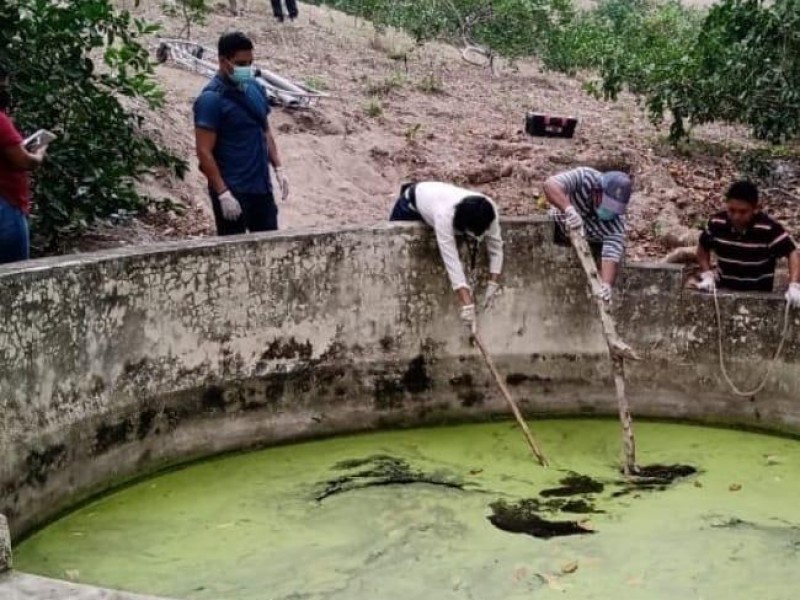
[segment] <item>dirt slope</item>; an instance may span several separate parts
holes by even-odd
[[[239,29],[254,38],[258,63],[293,78],[324,88],[333,96],[309,112],[274,111],[272,122],[293,190],[289,203],[279,206],[282,229],[321,225],[370,223],[385,218],[401,181],[425,178],[450,180],[486,192],[496,200],[505,214],[520,215],[543,212],[538,189],[544,177],[580,164],[629,167],[636,176],[637,193],[632,207],[630,259],[663,256],[671,246],[692,240],[680,226],[696,227],[707,213],[718,205],[721,192],[735,172],[730,147],[755,146],[742,130],[717,126],[695,133],[702,143],[693,145],[691,156],[679,155],[658,141],[663,132],[652,127],[630,97],[614,104],[597,101],[582,91],[582,81],[542,72],[534,60],[502,65],[499,77],[492,77],[488,70],[462,62],[457,49],[437,43],[416,48],[399,32],[377,37],[370,24],[325,8],[302,5],[297,23],[279,25],[267,13],[266,3],[251,1],[251,12],[244,18],[229,17],[221,6],[191,38],[212,47],[221,32]],[[168,66],[160,66],[157,74],[168,95],[168,106],[150,119],[148,127],[159,132],[166,144],[191,161],[193,170],[183,183],[163,177],[146,183],[143,189],[155,195],[173,198],[189,207],[184,215],[154,215],[125,230],[101,228],[102,240],[88,239],[91,247],[211,234],[204,183],[194,160],[191,112],[192,101],[206,81],[202,77]],[[581,120],[574,140],[545,140],[526,136],[522,130],[526,110],[576,116]],[[800,219],[796,182],[778,182],[772,200],[778,216],[796,224]],[[175,35],[180,23],[163,17],[154,5],[138,9],[162,24],[164,35]]]

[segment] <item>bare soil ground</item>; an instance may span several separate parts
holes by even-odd
[[[438,43],[417,48],[400,32],[377,35],[369,23],[326,8],[302,5],[300,17],[294,24],[277,24],[264,3],[251,1],[249,15],[234,19],[221,4],[204,26],[193,28],[192,39],[214,47],[220,33],[240,29],[255,39],[257,62],[288,77],[323,89],[332,95],[309,112],[275,111],[271,120],[292,187],[290,202],[280,205],[280,228],[367,224],[386,218],[400,184],[411,179],[443,179],[483,191],[495,199],[506,216],[542,213],[545,208],[539,193],[541,182],[550,175],[577,165],[627,168],[635,175],[636,194],[631,209],[629,259],[662,258],[671,248],[692,243],[695,230],[709,212],[718,208],[724,188],[737,173],[736,153],[759,146],[741,128],[714,126],[693,132],[696,141],[677,152],[662,141],[666,130],[653,127],[630,96],[612,104],[596,100],[582,91],[582,80],[544,72],[533,59],[500,66],[499,76],[462,61],[458,49]],[[143,183],[143,191],[158,197],[167,197],[187,207],[183,214],[155,213],[123,226],[100,225],[80,244],[83,249],[214,234],[203,179],[197,170],[193,147],[192,102],[206,82],[203,77],[166,65],[158,67],[158,77],[167,92],[167,106],[149,117],[147,127],[193,166],[184,182],[162,176]],[[793,227],[800,223],[800,185],[791,164],[766,195],[773,214]],[[531,138],[523,132],[525,112],[530,110],[579,117],[577,135],[571,140]],[[164,36],[176,35],[181,23],[162,16],[156,5],[140,8],[148,18],[161,22]]]

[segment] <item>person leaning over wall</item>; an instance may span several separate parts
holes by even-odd
[[[479,242],[485,239],[489,256],[489,270],[490,274],[482,304],[484,309],[488,308],[498,291],[503,262],[503,244],[499,222],[499,212],[493,201],[483,194],[442,182],[429,181],[404,184],[390,216],[390,221],[421,221],[433,228],[443,262],[460,305],[460,318],[471,334],[476,331],[476,313],[473,291],[468,283],[456,244],[456,236],[464,235],[473,243],[473,257]]]
[[[8,263],[28,259],[30,254],[28,219],[30,208],[30,184],[28,172],[38,168],[44,160],[46,152],[46,144],[33,151],[29,151],[24,145],[22,136],[15,126],[8,113],[11,104],[10,77],[7,69],[0,65],[0,263]]]
[[[217,231],[220,236],[252,232],[278,230],[278,211],[273,194],[270,166],[272,167],[284,201],[289,197],[289,183],[283,172],[276,143],[268,121],[270,106],[265,90],[253,77],[253,42],[239,31],[221,36],[218,43],[219,71],[194,102],[196,150],[201,170],[207,178]]]
[[[725,210],[711,216],[700,238],[696,253],[701,270],[700,281],[694,286],[699,290],[711,292],[717,287],[734,291],[750,291],[773,292],[777,259],[787,258],[790,272],[790,283],[786,295],[787,302],[793,307],[800,307],[800,253],[797,245],[783,226],[762,210],[758,188],[750,181],[735,181],[727,190],[725,196]],[[712,252],[716,259],[716,269],[711,264]]]
[[[587,240],[596,260],[600,261],[600,276],[602,284],[601,298],[607,302],[611,301],[613,287],[619,271],[619,265],[624,258],[626,237],[626,225],[625,216],[632,193],[632,183],[628,174],[618,171],[601,172],[588,167],[581,167],[549,177],[542,186],[545,197],[552,207],[550,213],[555,222],[555,243],[568,246],[569,240],[564,227],[579,231]]]

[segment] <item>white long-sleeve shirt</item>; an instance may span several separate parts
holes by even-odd
[[[486,241],[489,257],[489,273],[498,275],[502,272],[503,258],[503,245],[497,207],[491,199],[480,193],[441,182],[420,182],[415,185],[415,199],[417,211],[425,222],[434,229],[441,256],[454,290],[469,287],[457,249],[453,219],[456,205],[467,196],[481,196],[486,198],[492,206],[496,216],[483,236]]]

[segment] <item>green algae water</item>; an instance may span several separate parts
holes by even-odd
[[[502,600],[540,598],[609,599],[733,599],[788,600],[795,597],[800,565],[800,443],[778,437],[690,426],[639,422],[636,430],[640,462],[695,465],[700,471],[661,490],[629,490],[618,484],[619,430],[616,422],[592,420],[556,420],[531,423],[552,468],[538,468],[516,426],[507,423],[410,430],[346,437],[224,457],[150,479],[89,504],[28,538],[15,549],[15,566],[22,571],[173,598],[235,600],[406,600],[413,598]],[[492,504],[544,498],[542,491],[558,487],[571,470],[603,484],[584,496],[596,511],[585,515],[543,511],[541,516],[580,523],[586,534],[546,539],[500,530],[490,522]],[[369,463],[370,456],[384,460],[403,477],[411,472],[425,476],[398,483],[348,476]]]

